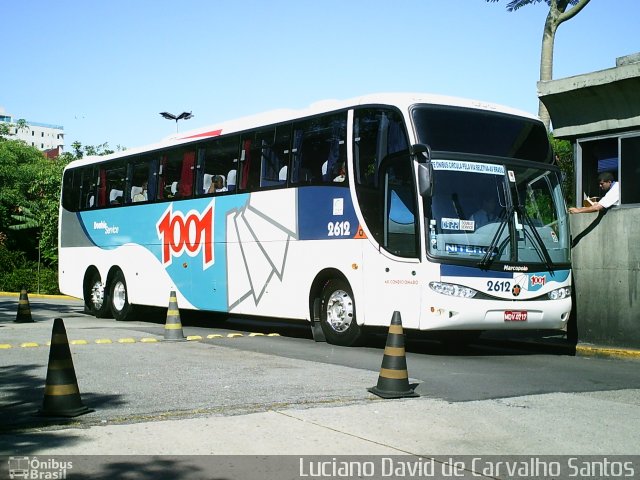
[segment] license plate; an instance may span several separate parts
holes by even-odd
[[[504,321],[507,322],[523,322],[527,321],[527,311],[505,311],[504,314]]]

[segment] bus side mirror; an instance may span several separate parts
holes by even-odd
[[[431,162],[425,163],[418,163],[418,186],[420,195],[428,197],[432,195],[432,180],[433,178]]]
[[[429,145],[425,144],[415,144],[410,147],[410,154],[420,163],[429,163],[431,159],[431,149]]]

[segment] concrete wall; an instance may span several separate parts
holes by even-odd
[[[577,324],[577,340],[582,342],[622,347],[640,348],[640,208],[624,208],[618,207],[600,215],[595,213],[571,215],[571,225],[573,240],[573,249],[572,253],[574,288],[575,316]]]

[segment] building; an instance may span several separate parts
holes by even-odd
[[[25,127],[20,128],[18,124],[19,119],[14,119],[12,115],[6,113],[4,108],[0,107],[0,122],[8,124],[9,130],[10,138],[21,140],[28,144],[45,152],[49,155],[58,156],[54,153],[60,154],[64,148],[64,126],[48,124],[39,122],[26,121]]]
[[[640,347],[640,53],[617,58],[616,67],[567,78],[538,83],[538,95],[551,115],[554,137],[569,140],[574,148],[576,191],[576,201],[581,207],[584,197],[600,197],[597,176],[604,171],[612,172],[620,183],[621,205],[599,213],[572,215],[571,221],[576,323],[579,341],[625,347]]]

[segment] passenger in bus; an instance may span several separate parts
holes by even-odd
[[[165,194],[166,198],[174,198],[178,196],[178,183],[176,180],[169,185],[164,186]]]
[[[338,174],[333,178],[333,182],[344,182],[346,178],[346,172],[345,168],[344,163],[338,163],[334,168],[334,172]]]
[[[123,192],[124,191],[115,189],[111,189],[109,199],[110,197],[110,204],[113,205],[118,205],[122,203]]]
[[[132,187],[132,194],[133,192],[132,201],[135,202],[143,202],[147,200],[147,185],[148,185],[146,181],[144,181],[141,187],[135,187],[137,186]],[[134,194],[134,189],[135,189],[135,193]]]
[[[213,193],[226,192],[228,191],[226,186],[225,185],[224,179],[221,175],[217,175],[213,177],[213,180],[210,187],[209,188],[208,193]]]
[[[491,195],[486,195],[482,201],[482,207],[473,214],[471,218],[475,223],[475,228],[477,229],[490,223],[497,222],[499,217],[496,198]]]

